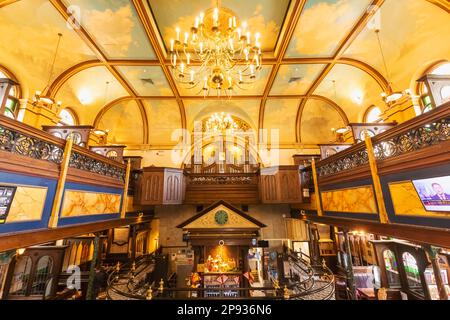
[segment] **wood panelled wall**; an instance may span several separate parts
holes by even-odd
[[[261,169],[260,184],[260,192],[261,202],[267,204],[292,203],[301,203],[303,199],[302,200],[301,184],[299,171],[297,166],[279,166],[281,167],[265,168]]]
[[[136,194],[136,203],[140,205],[150,205],[173,204],[182,204],[184,192],[184,179],[182,170],[153,167],[143,168],[143,172],[138,180],[138,191]]]

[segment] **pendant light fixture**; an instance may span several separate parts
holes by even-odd
[[[351,129],[347,126],[343,127],[341,127],[337,129],[334,129],[333,127],[332,131],[338,134],[340,134],[342,135],[348,132]],[[332,80],[333,83],[334,93],[335,102],[337,102],[337,91],[336,80]]]
[[[386,75],[386,78],[388,82],[388,88],[387,92],[383,92],[381,95],[383,99],[388,106],[396,102],[405,96],[405,93],[400,91],[394,91],[392,83],[390,79],[390,74],[388,69],[386,60],[381,41],[380,34],[380,29],[375,29],[375,33],[377,38],[378,43],[380,52],[382,59]]]
[[[63,36],[62,33],[58,33],[58,39],[56,49],[53,58],[47,83],[45,87],[42,91],[36,91],[34,96],[33,99],[33,105],[43,104],[44,105],[50,108],[56,103],[56,104],[58,108],[62,105],[61,101],[56,102],[53,98],[49,96],[49,92],[48,92],[53,75],[54,71],[55,63],[57,58],[60,45],[62,36]]]

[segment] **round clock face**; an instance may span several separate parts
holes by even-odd
[[[215,216],[215,220],[217,224],[222,225],[226,224],[228,221],[228,214],[227,212],[223,210],[220,210],[216,212]]]

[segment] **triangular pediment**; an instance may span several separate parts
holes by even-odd
[[[239,209],[224,201],[219,201],[178,226],[178,228],[182,228],[186,230],[201,229],[259,229],[266,226]]]

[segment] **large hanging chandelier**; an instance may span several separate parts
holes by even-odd
[[[176,28],[176,39],[170,39],[170,54],[173,76],[180,84],[189,89],[201,87],[199,92],[206,96],[213,92],[219,96],[223,94],[230,96],[236,88],[245,89],[253,83],[262,67],[261,37],[260,33],[252,34],[246,21],[239,25],[236,17],[229,9],[220,8],[218,0],[217,5],[196,17],[195,22],[189,32],[182,33],[180,29]]]
[[[223,112],[219,113],[215,113],[207,120],[205,124],[205,128],[206,132],[213,133],[221,133],[219,134],[225,133],[228,131],[232,132],[239,129],[239,128],[238,124],[234,121],[230,114],[226,114]]]

